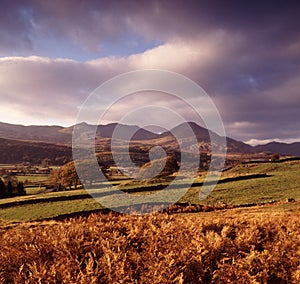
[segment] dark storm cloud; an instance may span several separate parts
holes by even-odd
[[[283,1],[274,3],[273,1],[248,1],[151,1],[83,1],[79,0],[69,1],[65,0],[39,1],[35,0],[21,1],[1,1],[1,26],[6,28],[1,29],[3,34],[14,35],[15,40],[21,48],[25,39],[30,43],[34,42],[36,37],[51,36],[66,37],[85,48],[97,49],[102,40],[109,38],[118,40],[125,32],[138,33],[145,37],[166,41],[176,38],[188,38],[205,35],[218,29],[231,31],[249,36],[255,41],[257,47],[272,48],[275,42],[289,41],[298,38],[299,16],[300,4],[296,1]],[[6,42],[7,47],[12,41],[7,36],[1,45]]]
[[[56,101],[64,101],[64,116],[57,106],[53,111],[62,117],[75,114],[74,106],[80,104],[86,94],[105,80],[122,72],[143,68],[161,68],[179,72],[189,77],[202,86],[215,101],[225,122],[228,134],[242,140],[276,138],[299,138],[300,102],[300,38],[299,34],[300,20],[300,1],[129,1],[33,1],[1,1],[0,18],[0,55],[12,57],[16,55],[25,56],[32,54],[43,56],[53,57],[51,50],[58,47],[76,51],[79,59],[81,54],[98,51],[99,59],[87,62],[66,61],[58,61],[42,58],[20,59],[14,68],[4,68],[3,65],[13,62],[13,58],[7,58],[0,69],[2,77],[2,96],[7,103],[20,102],[24,108],[31,107],[24,93],[36,99],[40,104],[44,103],[51,113],[50,93]],[[101,47],[106,41],[118,46],[128,34],[139,36],[145,40],[162,42],[160,46],[126,57],[116,53],[117,57],[101,58]],[[32,78],[39,78],[38,82],[27,84]],[[16,79],[20,81],[25,71],[26,75],[16,86]],[[49,91],[41,90],[47,84]],[[64,52],[60,57],[66,57]]]

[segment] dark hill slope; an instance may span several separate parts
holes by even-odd
[[[72,151],[71,147],[66,146],[47,143],[38,143],[22,141],[0,138],[0,164],[14,164],[26,162],[37,165],[41,163],[44,159],[47,159],[50,165],[62,165],[72,160]]]

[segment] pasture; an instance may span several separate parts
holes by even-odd
[[[287,161],[280,163],[261,163],[239,164],[230,169],[222,174],[221,182],[216,187],[207,199],[199,200],[199,192],[202,188],[196,185],[203,181],[203,177],[199,177],[196,182],[178,202],[185,203],[208,205],[215,207],[220,207],[241,206],[249,204],[261,204],[273,202],[284,202],[288,199],[300,200],[300,177],[299,173],[300,161]],[[16,197],[4,199],[0,199],[0,219],[10,221],[19,221],[40,220],[78,212],[101,209],[104,208],[98,203],[83,189],[77,190],[35,194],[34,190],[25,196]],[[159,179],[156,183],[146,184],[142,182],[120,181],[115,185],[125,192],[134,189],[138,192],[129,193],[133,194],[146,195],[147,201],[151,202],[151,194],[154,187],[163,187],[167,182]],[[267,177],[252,178],[254,174],[267,174]],[[184,187],[186,181],[182,180],[177,184]],[[239,177],[250,177],[244,180],[233,180]],[[108,198],[116,198],[116,195],[108,195]]]

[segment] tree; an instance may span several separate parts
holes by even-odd
[[[4,183],[2,179],[0,177],[0,198],[1,198],[5,197],[6,193],[6,188]]]
[[[274,162],[275,162],[280,160],[280,155],[277,153],[273,154],[271,157],[271,161]]]
[[[75,167],[73,162],[70,162],[63,166],[59,169],[53,172],[52,177],[52,181],[55,185],[57,189],[67,189],[71,190],[74,185],[75,190],[76,189],[80,183]]]
[[[18,195],[26,195],[26,193],[23,182],[18,182],[17,187]]]
[[[173,156],[169,155],[165,158],[153,160],[152,161],[145,164],[141,167],[139,172],[138,174],[138,178],[143,179],[150,179],[156,177],[165,177],[170,175],[178,171],[179,170],[179,166],[176,160]]]
[[[7,192],[8,196],[12,196],[13,192],[13,185],[10,179],[7,184]]]
[[[42,167],[46,168],[50,165],[48,164],[52,161],[48,158],[46,158],[42,160],[41,165]]]

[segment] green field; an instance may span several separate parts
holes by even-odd
[[[218,184],[207,199],[199,201],[199,192],[202,187],[191,187],[179,202],[197,203],[215,206],[224,205],[242,205],[254,203],[285,202],[289,197],[300,201],[300,177],[299,173],[300,165],[300,161],[288,161],[280,163],[262,163],[240,164],[223,173],[221,179],[226,179],[234,177],[247,176],[255,174],[267,174],[267,177],[259,178],[252,178],[245,180],[230,181]],[[89,196],[85,190],[78,190],[48,193],[46,194],[32,194],[37,192],[37,188],[33,188],[27,191],[27,196],[0,199],[0,219],[8,221],[15,221],[38,220],[76,212],[93,210],[102,208],[102,206]],[[125,181],[117,187],[124,190],[141,187],[147,192],[131,193],[132,194],[146,194],[148,202],[152,201],[151,191],[147,190],[146,186],[155,186],[167,183],[161,180],[154,184],[132,183],[129,181]],[[117,198],[114,194],[107,198]],[[185,179],[178,183],[185,184]],[[198,182],[202,181],[203,177],[196,181]],[[170,195],[172,190],[165,193]]]
[[[236,166],[223,174],[223,178],[259,173],[264,173],[268,174],[268,177],[255,179],[244,180],[218,184],[214,190],[207,199],[200,202],[204,204],[208,204],[225,203],[235,205],[254,203],[261,203],[275,201],[284,201],[288,198],[293,198],[296,200],[300,200],[300,161],[287,161],[289,162],[277,163],[263,163],[241,164]],[[195,203],[199,202],[198,199],[200,188],[194,187],[182,198],[181,202],[190,202]]]
[[[62,201],[50,202],[46,202],[38,204],[31,204],[11,207],[0,210],[0,219],[8,221],[29,221],[45,219],[67,214],[75,212],[87,211],[104,208],[93,199],[79,199],[81,200]]]

